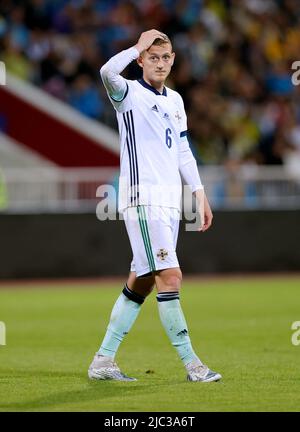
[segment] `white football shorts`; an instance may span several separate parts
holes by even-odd
[[[136,276],[140,277],[159,270],[170,268],[179,267],[176,250],[180,218],[180,210],[173,208],[154,206],[138,206],[136,207],[128,207],[123,214],[125,223],[133,254],[133,258],[130,270],[136,272]]]

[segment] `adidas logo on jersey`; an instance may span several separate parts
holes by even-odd
[[[158,112],[158,108],[157,105],[154,105],[151,109],[156,112]]]

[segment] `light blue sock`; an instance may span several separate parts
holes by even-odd
[[[128,333],[136,319],[140,311],[142,303],[143,303],[145,298],[130,290],[126,284],[121,294],[114,305],[111,315],[109,324],[104,338],[100,348],[98,354],[114,358],[119,347],[125,335]]]
[[[175,348],[184,364],[185,365],[193,361],[202,364],[192,347],[190,338],[188,334],[188,328],[181,307],[179,299],[179,292],[164,292],[157,295],[159,313],[161,321],[172,344]]]

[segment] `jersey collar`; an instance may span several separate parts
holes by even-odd
[[[161,93],[152,86],[146,82],[143,78],[142,78],[138,80],[139,83],[146,88],[154,93],[154,94],[159,95],[167,96],[167,91],[165,85],[163,88],[163,92]]]

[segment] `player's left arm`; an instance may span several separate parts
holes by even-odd
[[[185,137],[180,139],[179,162],[179,167],[180,173],[185,183],[189,185],[196,199],[200,215],[201,225],[198,230],[203,232],[210,228],[212,224],[213,215],[202,183],[200,177],[196,161],[191,151],[187,137]]]
[[[179,151],[179,167],[180,173],[185,183],[189,185],[196,199],[200,215],[201,225],[198,230],[203,232],[210,228],[212,224],[213,215],[207,198],[204,189],[199,173],[197,164],[191,150],[187,136],[187,121],[182,99],[180,98],[182,108],[181,110],[182,122],[182,130],[180,134]]]
[[[194,194],[196,197],[197,202],[198,206],[198,210],[200,214],[201,223],[201,227],[199,227],[198,231],[200,231],[204,232],[212,226],[213,215],[209,202],[205,193],[204,189],[199,189],[194,192]]]

